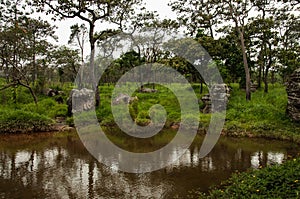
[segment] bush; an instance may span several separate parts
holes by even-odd
[[[30,103],[23,106],[22,107],[21,109],[25,111],[37,113],[41,115],[43,115],[53,118],[60,116],[66,116],[67,114],[67,105],[65,104],[58,104],[54,99],[50,98],[46,98],[38,102],[38,106],[37,107],[34,103]]]
[[[224,189],[216,189],[212,190],[208,196],[202,195],[202,198],[267,198],[300,198],[300,158],[288,161],[281,165],[269,166],[263,169],[258,170],[254,170],[247,172],[238,174],[234,174],[230,179],[223,184]]]
[[[23,111],[21,110],[6,110],[2,109],[0,112],[0,132],[4,133],[8,133],[29,132],[46,131],[50,130],[50,124],[54,122],[49,118],[45,116],[36,113]]]

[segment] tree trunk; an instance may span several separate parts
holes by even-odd
[[[266,70],[264,80],[264,92],[267,93],[268,93],[268,73],[269,67],[267,67]]]
[[[239,20],[240,22],[239,16],[235,16],[231,2],[229,3],[229,7],[232,19],[234,20],[235,26],[236,29],[239,35],[239,36],[241,47],[243,58],[244,67],[246,80],[246,100],[249,101],[251,100],[251,93],[250,86],[251,86],[250,72],[247,59],[245,44],[244,35],[244,28],[239,26]]]
[[[259,68],[258,81],[258,88],[261,88],[261,84],[262,74],[262,67],[260,64]]]
[[[89,72],[91,84],[92,84],[92,88],[95,93],[95,106],[98,107],[100,103],[100,98],[99,91],[98,86],[99,88],[99,81],[96,81],[95,72],[95,65],[94,61],[95,57],[95,46],[96,40],[94,38],[94,24],[90,24],[90,32],[89,37],[91,50],[90,63],[90,68]]]
[[[239,28],[237,26],[238,31],[240,35],[241,49],[242,47],[243,60],[245,73],[246,79],[246,100],[249,101],[251,100],[251,89],[250,91],[251,84],[250,71],[248,65],[247,57],[246,53],[244,37],[243,31]]]
[[[273,62],[272,57],[272,52],[271,54],[272,49],[272,45],[269,43],[268,42],[269,48],[269,54],[268,65],[266,67],[264,81],[265,86],[264,88],[264,92],[267,93],[268,93],[268,75],[269,69],[270,69],[272,65],[272,60]]]

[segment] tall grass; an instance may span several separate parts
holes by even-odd
[[[276,137],[281,136],[278,134],[282,134],[282,137],[289,137],[292,139],[299,139],[297,134],[300,134],[300,128],[299,124],[292,122],[286,113],[287,98],[287,94],[283,86],[277,85],[271,87],[269,93],[265,93],[261,90],[252,93],[252,97],[251,101],[245,101],[245,92],[239,89],[237,85],[232,85],[233,88],[227,109],[227,113],[226,120],[225,130],[230,131],[248,131],[255,134],[259,136],[272,136]],[[293,136],[292,134],[296,135],[296,137],[292,138]]]

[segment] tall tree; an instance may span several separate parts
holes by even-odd
[[[78,50],[73,50],[64,46],[60,46],[53,50],[51,56],[54,62],[56,70],[57,70],[59,75],[60,81],[63,85],[63,83],[69,81],[73,82],[75,80],[80,64],[80,58]]]
[[[218,20],[220,8],[221,9],[215,0],[179,0],[172,2],[169,4],[174,12],[175,11],[176,11],[178,18],[179,22],[187,28],[188,32],[191,36],[195,36],[197,33],[198,29],[202,29],[213,38],[214,38],[216,25],[219,23],[219,18]]]
[[[5,72],[7,80],[7,84],[3,86],[0,90],[2,90],[11,87],[22,86],[27,88],[31,93],[36,104],[37,103],[37,99],[35,94],[30,84],[28,73],[28,63],[31,63],[32,59],[32,52],[36,52],[36,46],[32,46],[30,38],[33,34],[31,31],[33,30],[33,26],[38,23],[26,23],[29,21],[33,22],[34,20],[28,17],[33,11],[30,9],[26,8],[26,5],[24,1],[4,1],[4,0],[0,2],[1,14],[1,45],[1,56],[2,66],[5,67]],[[47,45],[47,42],[43,42],[43,45]],[[41,36],[40,34],[38,38]]]
[[[239,36],[239,43],[241,47],[241,51],[243,59],[246,83],[246,100],[251,100],[251,96],[250,87],[251,82],[250,71],[248,62],[247,51],[245,43],[245,27],[249,13],[252,10],[253,6],[252,0],[223,0],[219,1],[209,0],[192,0],[188,1],[178,0],[174,2],[176,3],[171,3],[172,9],[178,11],[179,15],[178,20],[183,22],[183,23],[194,35],[199,28],[203,28],[208,29],[210,33],[212,38],[214,37],[213,30],[212,26],[222,26],[222,24],[230,24],[234,26]]]
[[[251,83],[250,70],[249,68],[247,54],[245,42],[245,30],[246,20],[249,14],[253,7],[253,5],[250,0],[243,0],[245,1],[237,0],[224,0],[220,2],[224,10],[220,13],[228,20],[234,21],[233,22],[236,30],[239,36],[239,41],[243,58],[244,70],[245,70],[246,86],[246,99],[247,101],[251,100],[251,89],[250,91]]]
[[[45,21],[40,18],[36,19],[30,18],[26,16],[22,16],[24,17],[19,18],[20,23],[19,26],[25,30],[26,35],[27,39],[26,43],[29,57],[31,57],[30,67],[32,71],[32,83],[35,84],[38,79],[38,75],[39,71],[38,70],[39,67],[37,63],[37,57],[40,57],[46,55],[48,48],[49,44],[46,39],[52,38],[56,40],[57,38],[58,37],[54,35],[56,26],[53,26],[46,21]]]
[[[274,1],[270,0],[265,0],[263,1],[258,1],[254,2],[254,6],[258,14],[255,18],[251,19],[246,28],[247,29],[247,34],[251,36],[253,50],[256,54],[258,67],[258,87],[261,87],[261,81],[263,78],[264,86],[264,90],[267,94],[268,88],[269,71],[275,62],[276,50],[278,42],[278,36],[276,30],[276,23],[273,17],[277,9]]]
[[[279,38],[280,36],[279,43],[278,56],[277,56],[281,66],[281,68],[279,69],[284,81],[287,81],[289,76],[295,69],[299,67],[300,58],[300,43],[299,39],[300,35],[300,12],[299,14],[300,6],[300,1],[284,1],[282,6],[278,10],[274,16],[277,23],[277,27]]]
[[[68,0],[64,1],[56,0],[34,0],[34,5],[38,7],[38,11],[44,12],[44,6],[48,6],[48,9],[46,10],[46,14],[53,14],[57,17],[64,19],[71,18],[78,18],[88,24],[88,30],[90,49],[89,72],[90,77],[89,79],[93,89],[96,94],[96,106],[99,106],[100,100],[98,85],[99,82],[96,81],[94,59],[95,61],[95,46],[97,41],[116,34],[123,29],[123,24],[134,11],[133,7],[140,4],[142,0],[109,0],[111,1],[95,0],[91,1],[79,0],[72,1]],[[101,27],[106,22],[113,22],[118,25],[117,30],[107,29],[102,30],[99,32],[96,31],[96,24],[99,23]]]

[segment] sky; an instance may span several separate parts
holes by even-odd
[[[145,1],[147,10],[152,11],[157,11],[161,18],[170,18],[175,19],[176,15],[167,4],[171,1],[169,0],[143,0]],[[70,26],[76,24],[76,23],[81,24],[82,22],[80,19],[76,18],[74,19],[67,19],[60,21],[56,21],[55,24],[58,28],[56,31],[56,35],[57,35],[59,39],[58,42],[59,45],[67,45],[69,37],[71,32],[70,30]]]

